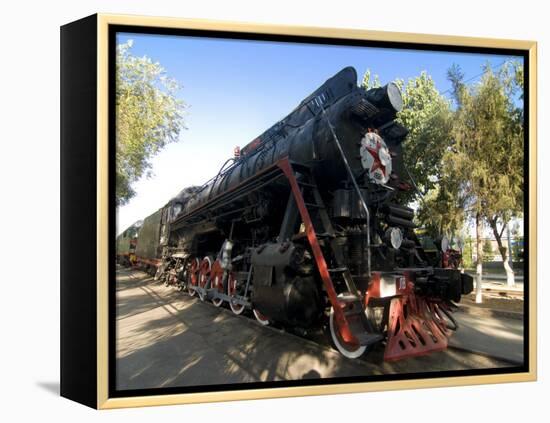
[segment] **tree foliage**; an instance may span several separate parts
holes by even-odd
[[[463,264],[464,268],[469,269],[473,268],[474,267],[473,256],[473,252],[474,250],[473,245],[474,241],[472,237],[468,235],[464,238],[464,242],[462,250],[462,256]]]
[[[468,199],[469,210],[475,213],[479,212],[493,229],[499,223],[506,224],[512,216],[521,214],[523,205],[523,108],[514,101],[515,95],[521,96],[522,89],[517,83],[517,75],[520,68],[514,65],[505,65],[496,73],[487,65],[480,82],[471,86],[467,86],[459,81],[451,79],[455,88],[458,107],[455,113],[452,132],[454,142],[453,147],[444,158],[445,166],[452,170],[461,182],[463,193]],[[498,233],[497,242],[502,235],[502,228]]]
[[[485,260],[490,261],[494,258],[494,252],[491,241],[490,239],[485,239],[483,245],[483,255],[485,259]]]
[[[367,69],[364,75],[361,83],[361,87],[367,90],[380,87],[381,85],[378,75],[372,75],[371,70]]]
[[[180,133],[184,126],[184,118],[185,103],[176,96],[180,87],[177,81],[167,76],[165,70],[158,62],[154,62],[146,56],[138,57],[132,54],[132,41],[117,45],[116,61],[116,205],[124,205],[136,194],[131,185],[143,176],[151,177],[151,158],[169,143],[178,141]]]
[[[442,174],[442,157],[448,146],[450,140],[449,136],[452,123],[452,117],[449,100],[442,96],[437,89],[433,80],[425,71],[418,76],[410,79],[403,88],[403,110],[398,113],[397,121],[405,126],[409,131],[404,150],[404,157],[405,163],[420,190],[425,194],[439,184]]]
[[[420,192],[421,198],[413,191],[401,194],[401,200],[405,202],[418,201],[418,219],[420,224],[426,228],[428,233],[433,235],[453,232],[462,226],[464,218],[461,205],[462,199],[458,192],[458,187],[454,180],[443,171],[443,157],[451,142],[452,115],[451,102],[438,91],[432,78],[425,71],[405,83],[402,79],[394,82],[402,89],[403,109],[397,116],[397,121],[406,127],[409,131],[403,150],[403,160],[407,173],[401,177],[412,179]],[[368,89],[380,86],[379,77],[366,70],[361,86]]]
[[[464,217],[462,211],[462,205],[463,199],[460,195],[456,181],[444,170],[443,158],[451,143],[450,137],[453,121],[453,115],[450,102],[437,89],[433,80],[425,71],[418,76],[409,80],[403,89],[403,109],[398,115],[398,121],[410,130],[405,142],[404,153],[404,163],[410,175],[415,182],[422,196],[419,202],[418,220],[432,235],[448,233],[452,233],[461,228]],[[408,200],[413,199],[410,193]]]
[[[512,217],[520,215],[523,211],[523,166],[524,154],[523,109],[518,99],[523,98],[522,66],[514,63],[507,63],[496,72],[486,65],[480,82],[469,86],[462,81],[460,71],[456,67],[449,70],[449,78],[453,84],[457,109],[454,114],[452,134],[453,138],[453,146],[445,156],[444,161],[447,168],[451,169],[460,185],[469,212],[488,223],[496,239],[506,272],[509,285],[514,283],[513,271],[508,264],[508,251],[502,239],[505,228]]]

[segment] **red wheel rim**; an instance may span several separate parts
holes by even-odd
[[[211,272],[212,266],[212,260],[209,256],[205,256],[200,265],[198,277],[198,283],[200,287],[204,289],[207,285],[210,279]],[[202,301],[206,300],[205,299],[205,294],[199,292],[199,296]]]
[[[228,294],[231,298],[232,297],[236,294],[236,287],[237,281],[233,273],[230,273],[228,283]],[[244,311],[245,307],[244,305],[235,303],[232,301],[230,301],[230,307],[233,312],[234,313],[238,315],[240,314]]]
[[[223,294],[223,277],[224,271],[222,267],[219,259],[217,259],[212,266],[210,274],[211,283],[211,287],[217,290],[218,292]],[[223,299],[217,298],[213,298],[212,303],[217,307],[221,306],[223,302]]]
[[[210,278],[210,276],[212,268],[212,260],[207,255],[202,261],[200,265],[199,276],[198,282],[200,287],[205,288]]]
[[[193,258],[190,262],[188,272],[188,293],[192,296],[196,295],[196,291],[191,288],[191,286],[197,286],[198,282],[199,259],[197,258]]]
[[[270,322],[268,318],[259,311],[257,309],[253,309],[253,313],[257,321],[264,326],[269,325]]]

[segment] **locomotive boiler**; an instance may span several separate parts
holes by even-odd
[[[298,105],[291,113],[241,149],[204,186],[185,189],[155,214],[158,230],[157,238],[144,240],[160,259],[156,277],[218,307],[226,303],[236,315],[249,310],[262,325],[272,323],[301,330],[326,325],[336,349],[346,357],[357,358],[380,342],[385,343],[385,359],[392,360],[446,348],[449,335],[457,327],[450,312],[453,303],[472,290],[473,279],[453,267],[443,266],[442,255],[425,252],[415,233],[414,210],[400,203],[400,193],[411,189],[401,158],[408,130],[395,120],[402,107],[402,97],[397,85],[390,83],[383,87],[366,90],[357,86],[356,70],[348,66],[328,80]],[[137,249],[142,241],[140,233]]]

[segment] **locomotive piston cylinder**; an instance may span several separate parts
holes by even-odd
[[[256,307],[263,314],[276,321],[304,328],[311,326],[317,319],[321,310],[320,294],[314,276],[301,271],[303,267],[305,256],[305,250],[300,246],[287,242],[281,243],[271,243],[262,245],[253,252],[251,262],[254,268],[253,279],[254,289],[252,293],[252,300]]]

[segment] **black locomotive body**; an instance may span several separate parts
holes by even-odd
[[[158,211],[158,268],[156,276],[220,307],[225,301],[237,315],[250,309],[261,324],[275,323],[289,327],[305,329],[326,323],[336,348],[347,357],[357,358],[380,340],[386,343],[385,359],[392,360],[445,348],[454,323],[449,311],[450,305],[472,289],[472,279],[455,268],[442,268],[441,254],[426,254],[415,234],[414,211],[399,203],[399,192],[410,189],[403,172],[402,146],[408,130],[394,120],[403,105],[399,88],[394,84],[369,90],[358,87],[356,71],[349,66],[338,73],[300,103],[296,109],[241,150],[205,186],[187,188]]]

